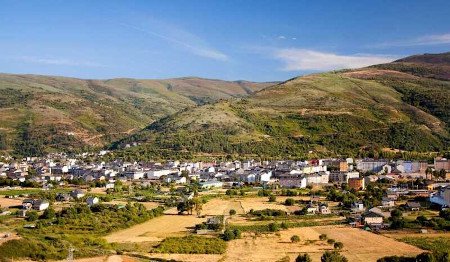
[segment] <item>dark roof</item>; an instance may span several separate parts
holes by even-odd
[[[420,208],[421,206],[419,202],[415,202],[409,201],[411,202],[407,202],[407,206],[411,208]]]

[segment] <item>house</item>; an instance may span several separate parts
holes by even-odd
[[[200,187],[203,189],[220,188],[222,188],[223,184],[223,182],[217,181],[208,181],[200,183]]]
[[[55,198],[55,200],[61,202],[65,202],[70,201],[71,197],[69,194],[60,193],[59,192]]]
[[[290,188],[306,188],[307,184],[307,181],[305,177],[301,175],[293,174],[295,175],[287,174],[285,175],[283,175],[279,176],[279,182],[281,187]]]
[[[408,201],[406,204],[406,206],[409,210],[414,211],[419,211],[421,207],[421,206],[419,202]]]
[[[310,204],[309,203],[306,207],[306,213],[309,214],[316,214],[319,210],[319,209],[318,205]]]
[[[348,181],[348,186],[353,189],[357,190],[361,190],[365,189],[365,182],[364,178],[350,178]]]
[[[86,199],[86,203],[90,206],[94,205],[99,203],[99,198],[97,197],[89,197]]]
[[[33,205],[34,201],[33,199],[24,199],[22,202],[22,208],[26,210],[31,209]]]
[[[450,207],[450,186],[446,186],[430,196],[430,202],[440,205],[443,208]]]
[[[32,208],[35,210],[41,211],[49,208],[50,203],[46,200],[35,200],[33,203]]]
[[[395,205],[395,201],[392,199],[387,197],[383,197],[382,200],[382,206],[385,207],[394,207]]]
[[[75,199],[79,199],[85,196],[85,192],[83,190],[79,189],[76,189],[70,192],[70,196],[74,198]]]
[[[352,202],[351,208],[352,212],[356,213],[363,212],[365,210],[364,205],[363,203],[358,202],[354,202],[353,204]]]
[[[323,215],[327,214],[331,214],[331,212],[329,208],[328,209],[328,205],[324,204],[322,204],[319,206],[319,210],[320,214],[324,214]]]
[[[369,226],[382,227],[383,225],[383,216],[373,212],[367,212],[363,217],[364,224],[365,224]]]

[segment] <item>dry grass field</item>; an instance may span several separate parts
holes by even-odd
[[[165,211],[165,216],[158,217],[141,224],[134,226],[130,228],[113,233],[107,236],[106,239],[109,242],[155,242],[160,241],[169,236],[181,236],[185,235],[192,230],[195,225],[206,221],[206,218],[200,218],[195,215],[178,215],[175,207]],[[230,209],[235,209],[238,213],[242,214],[243,210],[240,206],[239,202],[231,200],[213,199],[204,205],[203,208],[202,215],[208,216],[219,215],[227,215]]]
[[[288,230],[279,232],[279,234],[264,234],[257,236],[251,234],[247,234],[241,239],[235,240],[228,243],[227,252],[223,255],[198,255],[176,254],[150,254],[150,257],[170,259],[175,259],[192,262],[197,261],[220,261],[233,262],[237,261],[256,262],[274,262],[288,255],[292,262],[299,253],[308,253],[312,258],[314,262],[318,262],[325,251],[333,249],[332,245],[328,244],[324,241],[319,240],[319,234],[327,234],[329,238],[332,238],[343,243],[344,247],[341,253],[351,261],[361,261],[368,262],[375,261],[379,258],[391,255],[415,255],[424,251],[413,246],[397,241],[393,239],[354,228],[339,226],[320,226],[316,227],[293,228]],[[290,239],[292,235],[298,235],[301,240],[299,243],[291,243]]]
[[[4,196],[0,196],[0,207],[4,208],[8,208],[16,206],[21,206],[24,198],[5,198]]]
[[[343,254],[351,261],[375,261],[379,258],[390,255],[415,255],[423,252],[419,248],[397,241],[396,239],[345,226],[320,226],[314,227],[293,228],[273,234],[262,234],[257,236],[253,234],[246,234],[240,239],[229,242],[227,252],[223,255],[198,255],[176,254],[149,254],[150,257],[188,261],[256,261],[275,261],[289,255],[292,261],[300,253],[309,253],[314,261],[319,261],[324,251],[333,249],[332,245],[318,239],[320,234],[327,234],[331,238],[344,244]],[[170,236],[183,236],[188,234],[196,224],[206,221],[206,217],[200,218],[194,215],[177,215],[176,207],[166,211],[164,216],[156,218],[142,224],[111,234],[105,238],[109,242],[152,242],[156,243]],[[269,203],[266,198],[247,198],[225,199],[216,198],[211,200],[203,206],[202,215],[206,216],[221,215],[227,215],[230,209],[235,209],[238,214],[232,218],[231,223],[242,223],[246,222],[244,217],[240,216],[251,209],[255,210],[269,208],[279,209],[290,211],[282,203],[286,197],[278,197],[276,203]],[[302,240],[298,243],[291,243],[290,239],[292,235],[298,235]]]

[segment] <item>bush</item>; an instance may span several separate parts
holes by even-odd
[[[322,255],[321,260],[321,262],[348,262],[348,260],[343,256],[338,253],[339,252],[334,251],[330,252],[331,251],[327,251]]]
[[[236,214],[236,210],[232,209],[229,211],[229,215],[232,216]]]
[[[271,232],[275,232],[280,230],[279,227],[279,225],[275,223],[270,223],[268,226],[269,231]]]
[[[327,235],[325,234],[321,234],[319,237],[320,240],[326,240],[327,239]]]
[[[307,254],[300,254],[300,256],[299,254],[295,260],[295,262],[312,262],[312,261],[311,257]]]
[[[30,222],[36,221],[37,220],[39,216],[37,212],[35,211],[28,211],[26,215],[26,220]]]
[[[188,236],[186,237],[169,237],[163,240],[158,246],[155,250],[156,252],[165,253],[193,254],[223,254],[226,250],[227,244],[224,240],[216,238],[212,238],[195,236]]]
[[[238,229],[226,229],[223,235],[222,234],[222,239],[226,241],[228,241],[241,238],[241,231]]]
[[[292,243],[296,243],[300,241],[300,237],[297,235],[293,235],[290,239]]]
[[[270,197],[269,195],[269,202],[276,202],[276,196],[275,195],[271,195]]]
[[[327,242],[329,244],[334,244],[335,242],[335,240],[333,239],[328,239]]]
[[[334,244],[334,248],[339,250],[343,248],[343,246],[344,246],[342,242],[335,242]]]
[[[285,205],[288,206],[293,206],[295,204],[295,200],[291,198],[287,198],[285,201]]]
[[[287,214],[287,212],[282,210],[274,209],[266,209],[262,210],[250,211],[250,214],[254,216],[264,217],[265,216],[273,217],[286,216]]]

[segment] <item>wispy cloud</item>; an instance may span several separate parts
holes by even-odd
[[[208,43],[199,37],[187,31],[171,25],[157,21],[153,19],[150,19],[147,21],[150,25],[139,26],[127,23],[120,23],[121,26],[132,29],[163,40],[175,45],[195,55],[207,58],[221,61],[225,61],[230,60],[228,56],[222,52],[211,47],[210,47]]]
[[[445,33],[447,34],[442,34],[428,35],[415,38],[395,41],[390,41],[374,45],[376,46],[374,47],[392,47],[413,46],[438,45],[446,44],[450,44],[450,33]]]
[[[341,55],[333,53],[315,51],[315,50],[291,48],[287,48],[285,49],[278,49],[273,52],[274,58],[281,60],[284,64],[283,70],[288,71],[315,70],[329,70],[349,68],[357,68],[377,64],[390,62],[396,59],[396,58],[389,56],[385,56],[366,54],[345,55]]]
[[[30,56],[22,56],[15,59],[23,62],[47,65],[73,66],[88,67],[105,67],[104,65],[97,63],[89,61],[77,61],[68,59],[52,58],[46,58]]]

